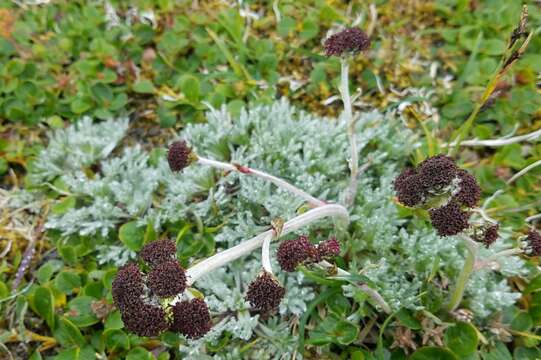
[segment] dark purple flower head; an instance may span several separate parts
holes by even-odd
[[[121,315],[125,328],[131,332],[139,336],[145,336],[149,337],[153,336],[157,336],[163,331],[167,329],[168,325],[165,312],[161,307],[143,303],[141,300],[138,304],[135,304],[128,309],[121,311]]]
[[[459,233],[466,229],[469,225],[468,221],[471,213],[462,211],[459,205],[455,202],[452,201],[446,205],[436,209],[432,209],[429,211],[432,224],[436,229],[440,236],[451,236]]]
[[[148,286],[152,292],[159,297],[170,297],[183,292],[187,286],[185,270],[181,267],[178,261],[167,261],[156,266],[149,272],[147,280]]]
[[[370,40],[367,34],[358,28],[348,28],[333,35],[326,39],[324,44],[326,56],[340,56],[346,53],[355,53],[367,50],[370,46]]]
[[[423,185],[419,174],[413,174],[405,178],[402,173],[395,181],[394,185],[397,192],[398,201],[402,204],[406,206],[413,207],[423,202],[427,194]]]
[[[459,192],[455,196],[455,200],[461,204],[467,207],[475,207],[479,201],[481,196],[481,189],[475,177],[470,174],[466,171],[460,168],[457,173],[458,177],[460,180],[460,188]]]
[[[167,261],[175,260],[176,250],[176,246],[174,242],[170,240],[165,239],[151,242],[145,245],[140,251],[139,255],[149,266],[153,267]]]
[[[404,182],[409,178],[415,175],[417,175],[417,171],[413,168],[408,167],[403,169],[401,173],[397,176],[393,183],[394,185],[394,191],[398,191],[404,186]]]
[[[329,239],[324,241],[320,242],[317,247],[318,254],[318,258],[329,258],[337,256],[340,254],[340,244],[336,238],[334,237],[333,237]]]
[[[112,284],[112,294],[115,305],[122,311],[138,305],[141,301],[141,296],[143,295],[144,287],[143,277],[137,265],[133,263],[130,263],[121,268],[118,272]]]
[[[184,140],[180,140],[172,143],[169,147],[168,153],[167,157],[170,169],[174,172],[178,172],[181,171],[189,165],[193,161],[192,157],[193,155],[192,150]]]
[[[250,303],[252,307],[258,310],[265,316],[277,310],[280,303],[285,294],[285,288],[280,285],[273,275],[267,272],[262,272],[249,286],[246,297],[246,300]]]
[[[200,299],[193,299],[179,302],[174,305],[172,310],[173,314],[173,322],[171,326],[171,330],[179,332],[188,338],[193,339],[197,339],[205,335],[210,330],[212,326],[210,314],[206,303]]]
[[[541,234],[538,232],[534,230],[530,230],[526,238],[527,244],[528,253],[533,256],[541,256]]]
[[[307,236],[300,236],[294,240],[286,240],[281,242],[277,251],[277,259],[283,271],[292,272],[300,264],[313,261],[317,259],[317,249],[309,240]]]
[[[480,234],[476,234],[473,238],[477,241],[483,243],[487,248],[491,245],[498,239],[499,235],[498,230],[499,232],[499,224],[492,224],[494,225],[485,226],[482,230]]]
[[[419,165],[418,170],[420,178],[420,181],[424,188],[434,190],[438,190],[450,184],[456,176],[458,169],[454,160],[448,156],[440,154],[429,158],[425,160]]]

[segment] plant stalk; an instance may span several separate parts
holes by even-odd
[[[198,156],[198,163],[227,171],[235,171],[247,175],[255,176],[270,182],[278,187],[290,192],[302,198],[314,207],[322,206],[326,204],[325,202],[316,198],[284,180],[264,172],[250,168],[245,166],[217,161]]]
[[[467,252],[465,262],[461,271],[459,275],[448,305],[447,306],[447,310],[450,312],[454,311],[459,305],[462,300],[467,282],[472,272],[473,272],[478,250],[478,244],[473,241],[473,240],[466,236],[461,236],[466,246]]]

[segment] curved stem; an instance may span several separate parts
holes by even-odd
[[[237,259],[250,253],[254,250],[262,246],[265,239],[270,236],[272,237],[274,233],[274,229],[270,229],[258,235],[235,246],[220,252],[194,265],[187,270],[188,285],[192,284],[200,278],[208,273]],[[336,204],[329,204],[312,209],[290,220],[284,224],[281,235],[285,235],[295,231],[313,222],[326,217],[335,217],[344,219],[347,222],[349,222],[349,215],[347,209],[340,205]]]
[[[465,243],[467,251],[465,262],[461,271],[459,275],[448,305],[447,306],[448,311],[454,311],[459,305],[463,297],[465,288],[468,280],[472,272],[473,272],[478,249],[478,245],[472,240],[468,237],[464,236],[462,238]]]
[[[222,162],[205,158],[198,156],[198,161],[200,164],[209,166],[228,171],[235,171],[246,175],[250,175],[258,177],[268,181],[274,184],[278,187],[290,192],[304,199],[313,206],[321,206],[326,204],[325,202],[316,198],[304,191],[298,188],[284,180],[264,172],[240,165]]]
[[[273,274],[272,267],[270,259],[270,244],[273,238],[273,235],[269,235],[263,240],[262,249],[262,266],[265,271],[271,274]]]

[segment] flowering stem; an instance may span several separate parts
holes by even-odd
[[[262,266],[265,271],[271,274],[273,273],[270,258],[270,244],[273,239],[273,234],[266,236],[264,240],[263,239],[262,250]]]
[[[459,305],[463,297],[466,284],[472,272],[473,272],[478,249],[478,244],[468,237],[464,236],[462,238],[466,246],[467,252],[465,262],[461,271],[458,277],[456,285],[451,296],[450,302],[447,306],[448,311],[454,311]]]
[[[261,178],[274,184],[278,187],[290,192],[304,199],[314,207],[325,205],[326,203],[316,198],[304,191],[298,188],[284,180],[264,172],[240,165],[236,164],[222,162],[205,158],[198,156],[198,163],[209,166],[228,171],[235,171],[247,175],[255,176]]]
[[[266,238],[270,237],[272,238],[275,231],[273,228],[258,235],[235,246],[223,251],[196,264],[187,270],[188,285],[192,284],[200,278],[208,273],[237,259],[250,253],[254,250],[262,246]],[[322,218],[329,217],[337,217],[349,222],[349,215],[347,209],[340,205],[336,204],[328,204],[312,209],[286,222],[283,227],[281,235],[286,235]]]
[[[357,187],[358,163],[358,153],[355,132],[355,123],[353,118],[350,91],[349,93],[349,63],[347,57],[341,57],[341,80],[339,89],[344,107],[344,114],[347,124],[347,129],[350,145],[350,165],[351,175],[350,184],[347,190],[346,199],[346,205],[350,206],[353,202],[355,198]]]

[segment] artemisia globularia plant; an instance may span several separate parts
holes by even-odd
[[[301,265],[325,270],[330,277],[354,278],[357,274],[352,274],[332,264],[332,259],[341,253],[339,236],[331,237],[316,244],[305,234],[293,239],[280,241],[285,235],[298,231],[317,220],[327,217],[341,219],[337,226],[349,222],[351,209],[354,204],[364,166],[359,166],[356,132],[356,116],[352,110],[352,97],[349,92],[349,62],[352,55],[368,49],[370,45],[369,37],[358,28],[350,28],[331,36],[325,42],[326,55],[339,57],[341,65],[340,93],[344,107],[343,115],[349,140],[349,183],[343,195],[341,204],[323,201],[285,180],[267,173],[241,164],[218,161],[198,155],[186,140],[177,140],[169,146],[167,158],[171,172],[179,173],[189,166],[209,166],[227,172],[236,172],[243,176],[256,177],[273,184],[282,191],[290,192],[306,202],[308,210],[289,220],[276,219],[261,234],[200,261],[185,269],[176,258],[176,244],[170,240],[159,240],[146,244],[139,253],[139,262],[127,264],[119,270],[112,287],[114,302],[121,312],[125,327],[134,333],[143,336],[156,336],[167,330],[178,332],[191,339],[201,338],[213,327],[213,319],[203,295],[194,288],[198,279],[256,250],[261,248],[261,271],[246,288],[245,298],[254,312],[265,318],[275,314],[286,291],[272,269],[270,245],[273,240],[280,242],[275,257],[283,272],[293,272]],[[446,307],[452,314],[461,303],[468,280],[475,270],[494,265],[501,258],[518,254],[536,256],[541,254],[541,236],[533,230],[528,232],[522,247],[505,249],[491,256],[490,261],[481,260],[477,255],[480,246],[489,247],[499,238],[499,224],[486,215],[483,207],[477,207],[481,197],[481,189],[474,176],[458,166],[454,158],[441,153],[428,158],[416,166],[405,168],[393,182],[397,201],[405,207],[426,210],[437,235],[444,237],[458,235],[464,241],[468,255],[448,300]],[[355,285],[384,312],[391,313],[393,309],[376,289],[359,281]]]

